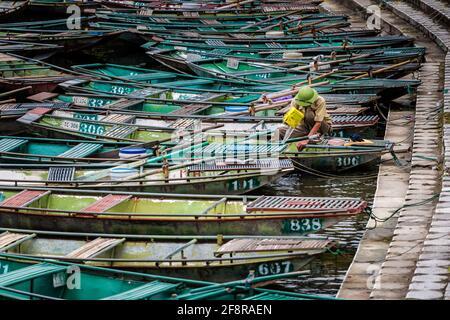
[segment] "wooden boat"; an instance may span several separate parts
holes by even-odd
[[[26,9],[29,4],[30,1],[1,1],[0,4],[0,21],[2,21],[18,17],[22,11]]]
[[[282,278],[297,276],[302,273],[296,272],[285,274],[251,278],[220,284],[203,281],[199,281],[117,270],[57,261],[26,257],[0,253],[0,263],[2,270],[0,277],[0,298],[10,300],[150,300],[204,300],[213,299],[236,300],[294,300],[327,299],[327,297],[322,297],[261,288],[254,288],[254,286],[265,281],[272,281]]]
[[[149,142],[155,146],[161,143],[168,142],[172,139],[176,139],[176,135],[193,134],[195,130],[198,136],[202,131],[206,136],[216,134],[221,137],[225,135],[233,141],[235,137],[243,133],[247,135],[256,134],[260,131],[265,130],[273,132],[282,125],[282,114],[286,113],[283,109],[279,117],[272,117],[258,118],[251,121],[225,121],[221,122],[218,118],[206,118],[188,119],[182,116],[176,118],[172,120],[162,119],[143,113],[113,112],[109,111],[101,112],[77,110],[53,110],[49,108],[45,114],[42,107],[37,110],[32,110],[24,116],[18,119],[27,131],[37,133],[45,137],[64,138],[82,138],[100,141],[112,141]],[[355,133],[359,133],[377,124],[379,120],[378,115],[332,115],[334,136],[348,136]],[[110,133],[118,131],[118,127],[122,128],[120,135]]]
[[[73,5],[78,6],[81,10],[82,13],[92,13],[91,10],[96,8],[100,5],[96,1],[76,0],[69,0],[71,1],[63,0],[30,0],[30,10],[35,13],[52,15],[56,14],[61,15],[70,15],[72,12],[68,12],[68,8]]]
[[[296,67],[304,67],[310,70],[326,70],[336,66],[349,65],[356,63],[370,64],[375,63],[392,63],[397,64],[408,60],[415,61],[422,61],[425,52],[425,48],[397,48],[377,50],[362,50],[357,54],[322,55],[320,60],[317,59],[317,66],[313,57],[308,57],[294,53],[292,58],[282,53],[271,54],[270,52],[263,53],[253,52],[244,52],[237,50],[215,50],[198,52],[186,48],[186,50],[168,49],[162,49],[150,47],[146,54],[156,61],[171,69],[190,73],[190,69],[185,62],[193,59],[216,58],[237,59],[241,61],[250,62],[271,63],[275,65],[292,65],[296,64]]]
[[[300,3],[270,3],[258,5],[253,4],[257,1],[251,0],[241,1],[240,3],[220,4],[202,3],[198,4],[190,2],[179,3],[170,3],[159,1],[152,2],[146,1],[104,0],[97,0],[106,7],[135,8],[139,9],[142,14],[165,13],[172,13],[179,14],[184,13],[193,17],[197,17],[197,13],[201,12],[209,14],[221,14],[225,13],[244,14],[254,13],[259,14],[263,13],[280,14],[284,13],[287,11],[314,12],[319,12],[318,7],[315,5],[319,3],[323,0],[303,1]],[[151,13],[145,13],[151,10]]]
[[[365,166],[378,162],[383,154],[392,153],[394,144],[386,140],[378,140],[368,139],[360,143],[352,143],[349,139],[343,138],[324,139],[318,144],[308,144],[300,151],[296,148],[295,143],[291,143],[283,155],[292,160],[296,169],[304,172],[313,174],[323,172],[332,172],[337,173],[347,171],[358,167]],[[340,146],[333,144],[339,140],[343,140]]]
[[[40,57],[47,57],[51,54],[61,50],[62,48],[61,46],[49,44],[39,43],[33,43],[17,41],[0,40],[0,53],[19,53],[22,55],[30,56],[33,55],[40,55]]]
[[[17,187],[2,185],[1,190],[5,199],[0,204],[0,224],[5,228],[24,228],[40,230],[57,230],[63,232],[105,233],[114,234],[203,235],[220,234],[227,235],[231,234],[269,236],[304,234],[318,231],[333,225],[342,220],[361,213],[367,206],[367,202],[354,198],[326,198],[265,196],[255,197],[249,196],[243,197],[194,195],[186,193],[182,195],[144,194],[137,191],[129,192],[96,191],[75,189],[64,190],[47,188]]]
[[[48,167],[56,165],[73,165],[77,167],[106,167],[111,166],[111,163],[125,163],[134,161],[136,159],[128,158],[120,158],[120,149],[141,148],[145,148],[148,156],[153,156],[153,149],[144,144],[134,144],[119,142],[98,142],[94,143],[91,141],[41,138],[37,137],[0,136],[0,162],[6,167],[18,167],[23,168],[30,164],[36,169],[36,164],[42,164],[42,167]]]
[[[67,70],[33,59],[20,56],[10,53],[8,54],[0,53],[0,88],[7,90],[13,90],[28,86],[32,88],[27,92],[31,94],[46,91],[53,91],[59,83],[72,79],[83,77],[84,76],[76,75]]]
[[[0,251],[14,255],[79,263],[95,266],[159,275],[214,282],[227,282],[246,278],[253,271],[256,277],[300,271],[319,255],[336,246],[336,242],[325,239],[314,239],[296,236],[283,237],[239,236],[174,236],[87,234],[8,229],[0,228]]]

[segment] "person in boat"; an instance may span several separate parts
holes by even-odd
[[[295,107],[304,114],[304,118],[291,134],[290,138],[303,137],[311,137],[318,134],[325,135],[331,135],[332,131],[332,120],[326,109],[326,100],[318,94],[316,90],[308,86],[301,87],[291,103],[291,108]],[[280,138],[283,139],[285,134],[288,129],[288,126],[284,125],[280,128]],[[300,145],[304,145],[308,143],[309,139],[298,142]]]

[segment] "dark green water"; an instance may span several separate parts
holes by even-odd
[[[368,218],[365,214],[347,219],[315,235],[325,236],[339,243],[339,250],[344,253],[336,255],[328,253],[313,261],[309,267],[311,274],[292,279],[278,281],[274,288],[286,289],[302,293],[325,295],[336,295],[355,254],[360,240],[363,235]],[[263,194],[328,197],[358,197],[368,201],[371,206],[376,188],[376,179],[327,179],[319,178],[308,175],[294,174],[280,178],[276,183],[258,190],[258,193]],[[377,166],[366,170],[352,173],[358,175],[377,174]]]

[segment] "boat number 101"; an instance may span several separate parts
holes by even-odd
[[[229,188],[234,191],[241,190],[249,190],[253,189],[258,186],[258,180],[251,178],[252,179],[240,180],[236,180],[230,183]]]

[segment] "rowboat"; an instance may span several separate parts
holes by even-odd
[[[188,48],[185,50],[150,48],[145,53],[156,61],[172,69],[184,72],[191,72],[185,62],[193,59],[218,58],[237,59],[241,61],[252,62],[271,63],[275,65],[295,65],[299,67],[303,66],[310,70],[315,70],[316,67],[314,57],[307,57],[299,54],[295,54],[291,57],[282,53],[271,54],[270,52],[263,53],[253,52],[244,52],[237,50],[227,50],[217,49],[209,51],[203,51],[199,53]],[[356,63],[372,64],[373,63],[398,63],[409,60],[414,61],[422,61],[425,52],[425,48],[420,48],[412,47],[410,48],[396,48],[377,50],[360,50],[357,54],[321,55],[317,64],[317,69],[322,70],[336,66],[349,65]]]
[[[253,270],[255,277],[299,271],[316,257],[337,245],[334,241],[323,239],[313,239],[299,236],[281,237],[239,236],[181,236],[86,234],[7,229],[0,228],[0,251],[8,254],[61,261],[67,261],[100,267],[105,267],[136,272],[214,282],[228,282],[246,278]]]
[[[236,300],[305,300],[318,299],[325,300],[329,298],[253,287],[264,281],[272,281],[285,277],[293,277],[302,274],[298,272],[279,275],[249,278],[222,284],[169,277],[117,270],[58,261],[33,258],[0,253],[0,263],[2,270],[0,277],[0,298],[11,300],[168,300],[204,300],[213,299]]]
[[[44,167],[48,167],[56,165],[65,165],[70,164],[79,167],[91,167],[109,166],[113,163],[125,163],[133,161],[133,159],[119,157],[121,149],[129,150],[133,148],[146,148],[146,154],[152,155],[154,150],[146,144],[133,144],[121,142],[100,142],[92,143],[92,141],[41,138],[37,137],[0,136],[0,162],[6,167],[10,167],[14,166],[23,168],[30,164],[36,167],[36,164],[40,164]]]
[[[369,73],[358,74],[362,77],[356,76],[349,76],[341,75],[337,72],[333,71],[326,73],[315,72],[314,75],[309,72],[276,67],[265,64],[259,64],[234,60],[232,64],[229,59],[215,58],[209,59],[188,61],[187,64],[198,76],[215,77],[225,79],[229,78],[247,83],[276,84],[285,84],[298,86],[308,84],[318,84],[317,88],[319,92],[371,93],[376,94],[393,99],[414,91],[421,82],[417,80],[389,79],[390,78],[378,79],[369,78]],[[420,66],[414,63],[406,72],[415,70]],[[373,72],[383,70],[382,67]],[[402,69],[400,74],[404,74]]]
[[[65,70],[34,59],[24,57],[9,53],[10,54],[0,53],[0,88],[7,90],[12,90],[21,88],[27,86],[31,87],[28,93],[36,93],[44,91],[53,91],[59,83],[76,78],[83,78],[83,76],[71,74],[71,71]]]
[[[18,41],[0,40],[0,53],[7,53],[11,52],[15,53],[19,53],[23,55],[27,55],[27,56],[40,54],[41,55],[45,53],[55,53],[63,48],[59,47],[61,46],[56,45],[41,43],[34,43]]]
[[[249,196],[243,197],[215,195],[196,195],[185,193],[181,195],[153,194],[144,194],[137,191],[129,192],[97,191],[74,189],[57,189],[7,186],[3,184],[1,188],[4,199],[0,204],[0,222],[3,228],[24,228],[40,230],[55,230],[64,232],[106,233],[111,234],[206,235],[216,234],[231,235],[257,235],[261,236],[300,235],[318,231],[333,225],[338,222],[361,213],[367,206],[367,202],[354,198],[317,198],[313,197]]]
[[[30,1],[1,1],[0,6],[0,20],[3,21],[5,20],[14,18],[18,16],[22,11],[26,9],[29,4]]]
[[[139,9],[142,14],[152,15],[154,13],[170,13],[181,14],[188,16],[196,17],[199,12],[210,14],[229,14],[231,13],[240,15],[244,14],[249,15],[254,12],[257,16],[263,13],[270,14],[281,14],[287,11],[316,12],[320,11],[316,5],[322,0],[304,0],[299,3],[275,3],[259,4],[254,0],[247,0],[239,2],[227,4],[195,3],[189,2],[179,3],[168,3],[164,1],[149,2],[145,1],[105,0],[95,0],[107,7],[117,7],[124,8]],[[147,13],[149,11],[152,13]]]
[[[53,15],[54,14],[65,15],[69,15],[73,13],[73,12],[68,11],[71,6],[75,5],[79,7],[83,13],[86,12],[86,13],[93,9],[97,8],[99,5],[96,1],[76,0],[69,0],[71,1],[63,0],[30,0],[30,10],[36,13]]]

